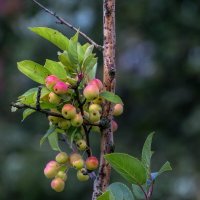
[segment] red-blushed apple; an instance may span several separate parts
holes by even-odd
[[[92,171],[93,170],[97,169],[99,164],[99,163],[98,159],[94,156],[91,156],[87,158],[85,162],[86,167],[87,169]]]
[[[65,83],[61,81],[58,81],[54,86],[53,88],[55,93],[58,94],[62,95],[60,94],[66,94],[68,90],[69,87],[70,86]]]
[[[123,105],[121,104],[116,104],[113,109],[113,114],[114,116],[118,116],[122,114],[123,112]]]
[[[65,183],[62,178],[56,177],[58,178],[54,178],[51,182],[51,188],[57,192],[62,192],[64,190],[65,184]]]
[[[49,75],[51,76],[47,76],[45,80],[45,84],[47,88],[51,90],[58,81],[60,81],[59,78],[54,75]]]
[[[114,120],[112,120],[111,123],[113,132],[117,131],[118,127],[118,125],[116,121]]]
[[[62,109],[62,113],[63,117],[67,119],[71,119],[75,117],[76,115],[76,109],[73,105],[69,104],[65,104]]]
[[[93,84],[97,86],[101,92],[102,89],[103,91],[103,85],[101,81],[101,80],[94,78],[96,79],[91,80],[88,84],[89,86],[89,84]]]
[[[99,93],[99,89],[95,84],[92,84],[88,85],[84,88],[83,93],[84,97],[88,100],[92,100],[97,97],[98,97]]]

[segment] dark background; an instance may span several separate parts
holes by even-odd
[[[199,188],[200,180],[200,153],[199,149],[200,143],[200,94],[199,90],[200,84],[200,3],[196,0],[126,0],[122,1],[118,0],[116,7],[117,55],[117,92],[123,99],[125,106],[124,115],[118,118],[119,130],[115,133],[116,151],[129,153],[140,158],[141,149],[146,136],[152,131],[156,131],[153,146],[155,153],[152,166],[155,171],[168,159],[171,163],[173,168],[172,172],[162,176],[156,183],[153,199],[158,200],[200,200]],[[47,161],[54,158],[56,152],[52,152],[47,144],[40,148],[39,141],[49,125],[42,114],[35,114],[21,124],[21,112],[11,113],[9,104],[25,91],[36,84],[23,75],[17,70],[16,61],[31,59],[44,65],[45,58],[55,59],[58,49],[46,41],[28,31],[27,26],[46,26],[58,29],[69,37],[74,33],[66,27],[56,24],[55,19],[42,11],[30,0],[0,0],[0,200],[38,200],[42,199],[73,200],[77,199],[89,200],[92,190],[92,182],[80,183],[76,180],[74,171],[70,176],[67,182],[65,192],[58,194],[50,189],[50,182],[43,175],[43,169]],[[102,0],[59,0],[55,1],[40,1],[71,22],[98,42],[102,44]],[[97,52],[99,57],[98,76],[101,79],[102,69],[102,56]],[[91,135],[94,142],[94,148],[99,149],[99,135]],[[112,181],[124,181],[113,172]]]

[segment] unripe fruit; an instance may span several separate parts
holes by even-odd
[[[67,174],[63,171],[59,171],[56,176],[57,179],[58,177],[62,179],[64,181],[68,180],[67,179]]]
[[[86,171],[86,169],[82,168],[82,169],[77,171],[77,179],[80,181],[87,181],[89,179],[89,175],[88,175],[82,172],[84,171],[82,170]]]
[[[60,164],[64,164],[68,162],[69,161],[69,157],[67,153],[63,152],[61,152],[57,154],[55,160]]]
[[[70,121],[65,119],[61,119],[58,123],[58,127],[61,129],[65,130],[70,128],[71,124],[71,122]]]
[[[79,139],[76,143],[78,149],[82,151],[86,150],[87,146],[86,141],[82,139],[80,141]]]
[[[99,121],[101,116],[99,112],[98,111],[94,111],[89,113],[89,118],[90,122],[98,122]]]
[[[97,126],[92,126],[91,131],[99,133],[101,132],[99,127]]]
[[[80,160],[74,160],[76,161],[72,162],[72,166],[78,170],[84,167],[84,160],[82,159],[78,159]]]
[[[99,163],[98,159],[94,156],[91,156],[87,158],[85,162],[86,166],[87,169],[92,171],[93,170],[97,169],[99,164]]]
[[[61,81],[58,81],[53,88],[55,93],[58,94],[63,94],[67,93],[69,87],[70,86],[65,83]]]
[[[71,119],[75,117],[76,115],[76,109],[73,105],[69,104],[65,104],[62,109],[62,113],[63,117],[65,117],[67,119]]]
[[[72,126],[77,127],[81,126],[83,122],[83,118],[81,114],[76,114],[74,118],[71,119],[71,122]]]
[[[59,177],[54,179],[53,179],[51,183],[51,188],[57,192],[62,192],[63,191],[65,186],[65,182],[60,178]]]
[[[111,123],[113,132],[117,131],[118,127],[118,125],[116,121],[112,120]]]
[[[48,120],[53,124],[57,124],[61,118],[53,116],[48,116]]]
[[[47,88],[51,90],[54,86],[59,80],[55,75],[49,75],[51,76],[47,76],[45,80],[45,84]]]
[[[49,102],[55,104],[59,104],[61,100],[59,96],[57,96],[54,92],[50,92],[49,95]]]
[[[97,86],[101,92],[102,88],[103,90],[103,85],[101,81],[102,80],[96,79],[91,80],[88,84],[89,86],[89,84],[93,84]]]
[[[84,88],[83,93],[84,97],[88,100],[91,100],[97,97],[98,97],[99,93],[99,89],[96,85],[92,84],[91,84],[89,85],[88,85]]]
[[[116,116],[118,116],[122,114],[123,112],[123,105],[121,104],[116,104],[114,107],[113,111],[113,115]]]
[[[102,112],[102,107],[98,104],[91,104],[89,107],[89,112],[97,111]]]
[[[102,97],[99,97],[95,98],[92,102],[92,103],[97,104],[102,104],[103,102],[103,98]]]
[[[70,158],[70,162],[72,165],[73,162],[77,160],[82,159],[82,156],[80,154],[76,153],[73,153],[71,154],[69,160]]]

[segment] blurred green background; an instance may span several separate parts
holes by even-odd
[[[199,186],[200,182],[200,94],[199,90],[200,84],[200,2],[196,0],[179,0],[175,1],[163,0],[126,0],[117,2],[116,9],[117,51],[117,92],[123,99],[125,106],[125,114],[118,118],[119,128],[115,138],[117,152],[125,152],[139,157],[143,143],[148,133],[156,131],[153,148],[156,152],[153,158],[153,168],[155,172],[168,159],[171,163],[173,168],[172,172],[162,176],[156,183],[153,199],[158,200],[200,200]],[[73,200],[77,199],[86,200],[90,199],[92,182],[80,183],[76,180],[74,171],[70,176],[64,192],[59,194],[54,192],[50,189],[50,182],[43,175],[43,169],[47,161],[54,158],[56,152],[52,152],[47,144],[40,148],[39,139],[45,133],[48,123],[43,115],[35,114],[21,124],[21,112],[11,113],[9,104],[25,91],[36,85],[17,70],[16,61],[31,59],[44,65],[46,58],[55,59],[58,49],[46,41],[27,30],[27,26],[46,26],[58,29],[70,37],[74,33],[66,27],[57,24],[55,19],[42,11],[30,0],[0,0],[0,139],[0,200],[38,200],[42,199]],[[102,44],[102,0],[59,0],[55,1],[40,1],[71,22],[98,42]],[[94,142],[93,146],[97,151],[99,147],[99,135],[90,136]],[[98,77],[102,77],[102,58],[98,51],[99,60]],[[124,181],[112,171],[112,181]],[[82,43],[86,41],[81,38]]]

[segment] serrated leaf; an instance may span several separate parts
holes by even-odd
[[[61,151],[59,147],[58,140],[58,133],[55,131],[54,131],[49,135],[48,136],[48,140],[50,145],[52,149],[52,150],[57,151]]]
[[[77,66],[79,62],[78,57],[77,47],[78,41],[78,31],[69,41],[68,55],[72,65],[75,66]]]
[[[147,174],[145,169],[143,165],[138,159],[127,154],[119,153],[111,153],[113,154],[108,154],[104,156],[106,160],[110,163],[114,170],[118,173],[130,183],[135,184],[142,185],[145,183],[146,183],[147,178]]]
[[[144,193],[143,193],[141,189],[138,185],[132,184],[132,189],[134,197],[138,200],[142,200],[145,199]]]
[[[171,165],[169,164],[171,163],[167,161],[160,169],[158,172],[158,175],[160,175],[165,172],[167,171],[171,171],[172,169]]]
[[[28,108],[24,110],[23,113],[23,117],[22,121],[23,121],[29,116],[33,113],[36,112],[35,110]]]
[[[65,79],[67,76],[67,74],[63,66],[64,65],[62,65],[58,62],[57,62],[47,59],[44,66],[50,73],[56,76],[61,79]]]
[[[68,48],[69,43],[69,39],[61,33],[58,31],[57,30],[46,27],[31,27],[28,29],[35,33],[46,39],[55,45],[59,48],[63,50],[67,50]]]
[[[110,190],[113,195],[115,199],[116,200],[134,200],[134,197],[131,191],[125,184],[119,182],[113,183],[107,188],[107,189],[109,192]]]
[[[109,101],[116,104],[119,103],[123,104],[121,103],[123,103],[120,97],[117,95],[111,92],[105,91],[101,93],[100,93],[99,97],[100,96],[107,100],[108,101]]]
[[[54,125],[51,125],[45,134],[40,140],[40,146],[43,144],[50,134],[54,132],[56,128]]]
[[[115,199],[111,192],[109,191],[104,192],[101,196],[100,196],[96,199],[98,200],[115,200]]]
[[[40,84],[44,84],[45,83],[45,79],[49,74],[48,70],[41,65],[37,63],[30,60],[25,60],[23,61],[17,63],[17,64],[19,71],[20,71],[28,77],[34,81],[40,83]]]
[[[145,167],[148,172],[150,171],[150,167],[151,159],[153,152],[151,151],[151,147],[152,141],[154,134],[154,132],[152,132],[147,138],[143,146],[142,153],[142,159],[141,157],[142,163],[143,163]]]

